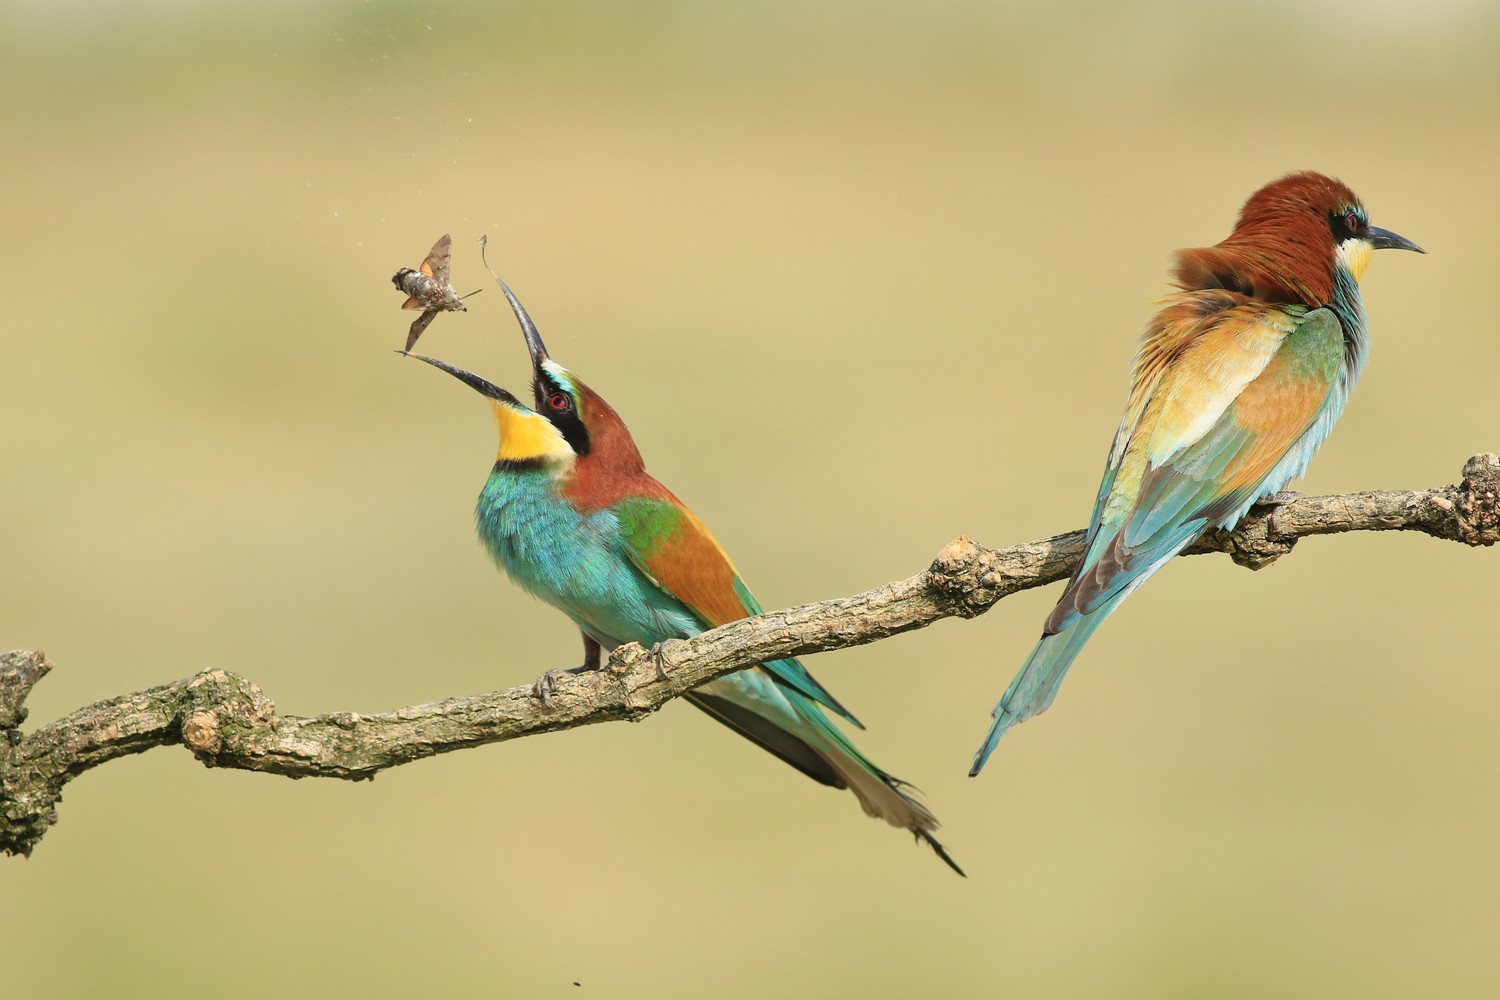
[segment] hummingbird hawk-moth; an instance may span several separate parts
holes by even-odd
[[[438,313],[449,311],[468,311],[462,300],[468,296],[459,296],[449,281],[451,250],[451,238],[445,233],[437,241],[418,269],[402,268],[392,278],[392,285],[409,296],[401,308],[409,310],[422,309],[423,313],[412,322],[404,349],[409,352],[429,324]]]

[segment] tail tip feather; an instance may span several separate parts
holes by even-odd
[[[927,829],[917,829],[913,831],[916,837],[926,842],[938,857],[953,871],[961,877],[967,877],[965,872],[957,865],[940,842]]]
[[[1004,733],[1020,719],[1003,707],[997,706],[994,715],[994,720],[983,743],[976,753],[969,771],[969,777],[976,777],[984,767]]]

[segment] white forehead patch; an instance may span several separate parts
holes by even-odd
[[[541,367],[569,389],[577,389],[568,370],[547,357],[541,363]]]

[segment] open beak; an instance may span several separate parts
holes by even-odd
[[[1387,230],[1372,226],[1367,229],[1367,237],[1372,247],[1376,249],[1387,249],[1391,248],[1408,250],[1425,254],[1425,250],[1413,242],[1399,235]]]
[[[540,372],[542,362],[548,359],[549,355],[537,329],[530,316],[506,283],[487,263],[487,234],[479,239],[481,256],[485,266],[498,283],[514,312],[523,332],[535,371]]]
[[[543,362],[549,360],[548,352],[533,321],[507,284],[494,272],[485,259],[485,265],[499,285],[511,306],[522,329],[535,372],[539,379]],[[433,358],[404,351],[397,351],[402,354],[425,362],[447,372],[488,398],[515,405],[525,407],[512,393],[475,374]],[[487,243],[487,238],[480,238],[482,257]]]
[[[519,406],[524,405],[510,392],[475,374],[431,357],[410,353],[406,351],[398,351],[397,353],[423,361],[448,373],[471,387],[487,398]]]
[[[536,327],[529,315],[505,282],[497,276],[496,279],[513,310],[522,329],[534,368],[539,368],[542,362],[548,359],[549,355]]]

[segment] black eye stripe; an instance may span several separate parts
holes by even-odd
[[[1368,225],[1357,211],[1350,209],[1342,211],[1334,212],[1329,214],[1329,226],[1335,244],[1341,243],[1349,239],[1363,235],[1368,230]]]
[[[590,453],[590,442],[588,432],[579,416],[577,402],[561,381],[545,370],[538,370],[534,386],[537,410],[558,429],[580,458]]]

